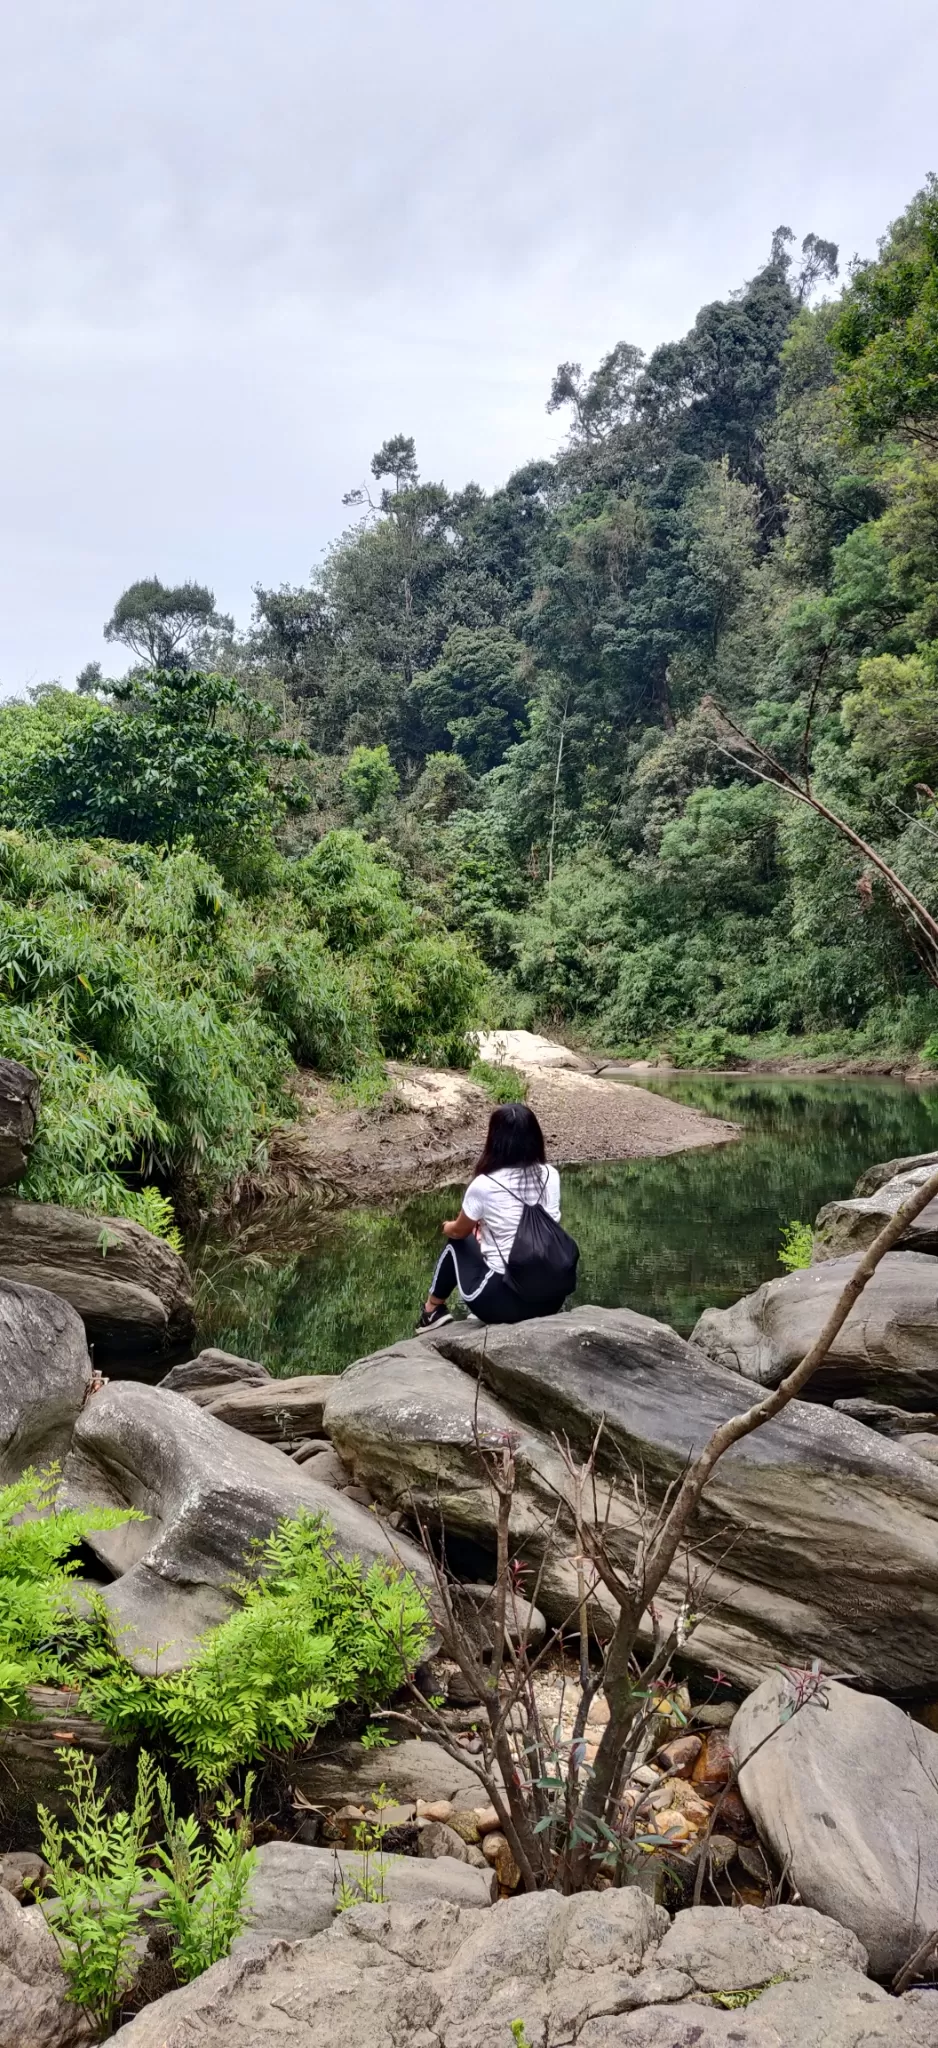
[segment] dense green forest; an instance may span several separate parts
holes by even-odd
[[[530,463],[492,493],[423,480],[412,439],[396,434],[372,458],[370,484],[347,493],[350,523],[305,588],[257,589],[253,624],[240,634],[202,586],[131,585],[104,630],[135,662],[119,683],[90,663],[71,690],[48,684],[0,710],[0,1049],[42,1072],[48,1104],[26,1191],[141,1212],[148,1183],[204,1203],[238,1182],[288,1102],[291,1063],[311,1063],[365,1097],[388,1054],[466,1063],[466,1032],[481,1019],[572,1030],[597,1048],[715,1062],[805,1039],[819,1049],[938,1049],[934,956],[877,867],[829,824],[754,771],[762,757],[728,746],[712,700],[891,864],[928,912],[938,912],[938,180],[933,179],[842,286],[833,244],[777,230],[765,266],[743,289],[702,309],[686,337],[644,356],[623,340],[592,370],[560,364],[547,403],[567,424],[560,454]]]

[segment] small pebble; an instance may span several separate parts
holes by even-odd
[[[703,1746],[701,1738],[695,1735],[684,1735],[670,1741],[657,1751],[656,1761],[668,1776],[689,1776],[700,1755]]]

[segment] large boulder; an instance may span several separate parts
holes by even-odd
[[[39,1104],[40,1084],[34,1073],[14,1060],[0,1056],[0,1187],[16,1183],[24,1173],[35,1130]]]
[[[813,1258],[814,1263],[843,1257],[866,1249],[911,1194],[915,1193],[936,1170],[938,1161],[929,1159],[896,1173],[867,1194],[829,1203],[819,1212],[814,1225]],[[933,1199],[908,1226],[900,1241],[901,1248],[931,1254],[938,1252],[938,1199]]]
[[[634,1481],[645,1488],[650,1514],[718,1424],[748,1405],[751,1389],[738,1375],[715,1368],[667,1327],[627,1311],[584,1308],[562,1316],[498,1328],[448,1327],[429,1340],[412,1340],[348,1369],[327,1401],[325,1422],[341,1454],[386,1505],[406,1509],[413,1500],[425,1516],[493,1548],[495,1505],[480,1453],[510,1440],[518,1477],[512,1541],[532,1571],[538,1604],[553,1622],[572,1622],[576,1611],[576,1551],[566,1499],[567,1475],[553,1438],[564,1438],[585,1457],[601,1424],[598,1464],[603,1506],[609,1489],[609,1547],[626,1562],[635,1554],[639,1514]],[[803,1665],[815,1658],[873,1688],[908,1698],[934,1697],[938,1680],[938,1472],[902,1447],[819,1405],[793,1403],[782,1416],[738,1444],[716,1467],[696,1519],[693,1550],[707,1577],[702,1619],[684,1653],[709,1670],[719,1667],[749,1687],[779,1663]],[[676,1571],[661,1605],[681,1599],[683,1574]]]
[[[69,1305],[49,1292],[0,1280],[0,1483],[9,1483],[30,1466],[42,1467],[64,1457],[93,1377],[82,1321]]]
[[[429,1574],[422,1553],[406,1539],[385,1531],[375,1516],[315,1480],[276,1449],[232,1429],[179,1395],[133,1382],[112,1382],[88,1402],[77,1424],[63,1475],[60,1500],[71,1507],[99,1503],[137,1510],[145,1519],[89,1536],[89,1544],[108,1567],[121,1575],[103,1590],[122,1654],[141,1672],[173,1671],[191,1660],[201,1636],[233,1610],[232,1581],[246,1566],[252,1543],[267,1537],[281,1519],[305,1510],[325,1515],[343,1553],[365,1561],[399,1559],[426,1582]]]
[[[827,1681],[822,1699],[810,1700],[793,1713],[794,1684],[785,1674],[773,1674],[743,1703],[730,1732],[743,1796],[762,1836],[783,1863],[801,1899],[854,1931],[868,1952],[874,1974],[893,1975],[928,1930],[938,1925],[938,1735],[914,1722],[895,1705]]]
[[[168,1244],[131,1221],[85,1214],[65,1207],[0,1198],[0,1277],[61,1296],[79,1313],[99,1361],[126,1359],[159,1352],[184,1342],[192,1333],[194,1318],[191,1282],[185,1262]]]
[[[682,1936],[680,1913],[668,1934],[667,1915],[640,1891],[628,1888],[565,1898],[554,1892],[517,1897],[480,1913],[448,1902],[426,1905],[389,1902],[353,1907],[315,1937],[284,1944],[258,1933],[241,1939],[229,1959],[141,2014],[124,2030],[125,2048],[187,2048],[224,2041],[226,2048],[254,2048],[275,2040],[279,2048],[509,2048],[517,2022],[534,2048],[745,2048],[899,2048],[934,2048],[933,2018],[914,2000],[894,2000],[863,1975],[858,1946],[845,1931],[797,1908],[694,1914],[709,1923],[727,1977],[715,1989],[752,1996],[742,2010],[722,2010],[706,2002],[713,1975],[696,1925]],[[686,1968],[665,1961],[670,1944],[685,1958]]]
[[[938,1409],[938,1261],[909,1251],[896,1251],[883,1258],[834,1341],[827,1359],[811,1382],[812,1401],[865,1398],[897,1407]],[[858,1261],[858,1255],[822,1263],[767,1282],[729,1308],[704,1310],[690,1341],[712,1363],[765,1386],[776,1386],[798,1363],[816,1339]]]
[[[431,1525],[474,1540],[486,1552],[494,1546],[495,1496],[482,1473],[480,1448],[512,1440],[519,1481],[512,1517],[513,1540],[538,1574],[538,1604],[554,1623],[569,1623],[577,1610],[579,1584],[569,1515],[562,1524],[567,1540],[549,1540],[558,1500],[563,1498],[567,1476],[557,1450],[540,1430],[523,1426],[507,1406],[477,1387],[426,1338],[412,1339],[353,1366],[333,1381],[325,1406],[325,1426],[344,1464],[390,1509],[409,1514],[415,1506]],[[601,1590],[590,1609],[594,1627],[607,1633],[610,1610]]]

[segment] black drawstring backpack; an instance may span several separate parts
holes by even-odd
[[[518,1201],[523,1211],[507,1263],[506,1276],[521,1302],[532,1310],[556,1308],[575,1290],[580,1253],[576,1241],[543,1207],[543,1186],[535,1202],[529,1202],[501,1182],[494,1183]]]

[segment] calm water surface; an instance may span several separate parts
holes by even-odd
[[[705,1306],[728,1304],[779,1270],[776,1255],[782,1228],[792,1219],[811,1221],[823,1202],[849,1193],[860,1172],[875,1161],[938,1148],[938,1091],[879,1081],[811,1081],[682,1075],[656,1078],[649,1087],[742,1126],[742,1137],[734,1144],[653,1159],[564,1170],[563,1217],[582,1247],[578,1301],[635,1308],[688,1333]],[[263,1361],[275,1375],[336,1370],[410,1332],[440,1246],[439,1221],[458,1207],[458,1190],[440,1190],[387,1209],[347,1210],[309,1221],[285,1213],[238,1239],[207,1238],[195,1251],[201,1315],[200,1340]]]

